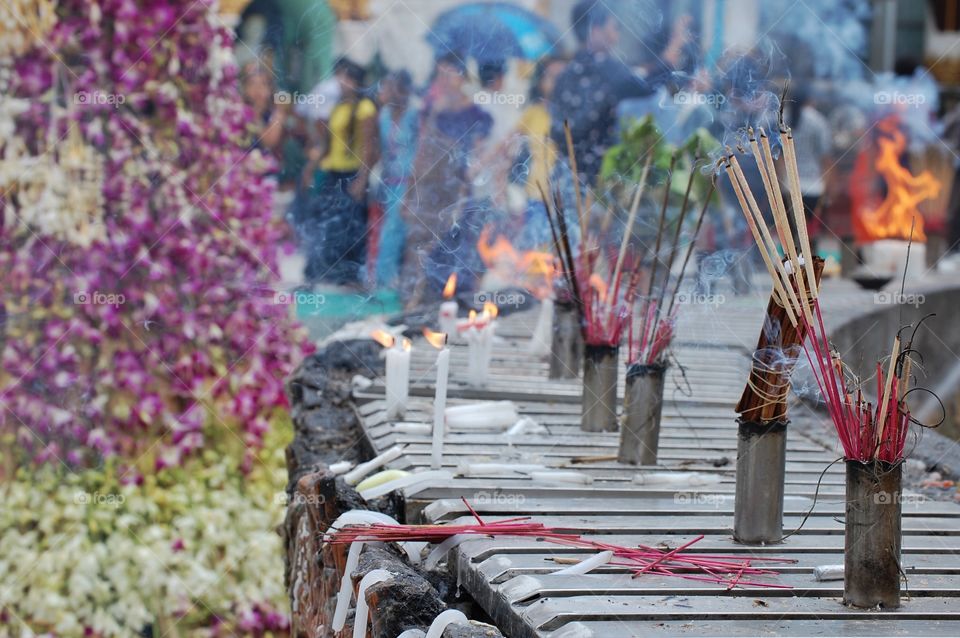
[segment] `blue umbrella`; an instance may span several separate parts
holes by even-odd
[[[504,2],[468,4],[456,7],[441,14],[435,21],[426,38],[440,56],[450,52],[466,57],[473,57],[481,63],[516,58],[535,60],[551,52],[561,39],[560,33],[549,21],[532,12],[515,5]]]

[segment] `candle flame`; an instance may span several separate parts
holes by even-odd
[[[444,347],[447,339],[447,334],[440,332],[434,332],[425,327],[423,330],[423,334],[426,340],[435,348],[440,349]]]
[[[471,309],[468,314],[468,320],[471,324],[475,322],[477,317],[477,313],[475,309]]]
[[[498,317],[498,307],[494,303],[490,302],[485,302],[483,306],[483,315],[491,319]]]
[[[457,279],[457,273],[453,271],[449,276],[443,289],[443,299],[451,299],[454,295],[456,289]]]
[[[380,329],[376,329],[371,332],[371,338],[382,346],[386,348],[392,347],[395,342],[395,338],[389,333]]]
[[[412,348],[412,344],[410,340],[406,338],[405,337],[402,341],[402,348],[405,352],[409,352]]]

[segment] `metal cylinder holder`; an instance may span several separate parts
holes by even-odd
[[[554,305],[554,311],[549,374],[550,379],[575,378],[579,375],[584,346],[582,338],[579,313],[574,303],[557,301]]]
[[[900,606],[901,548],[901,506],[902,462],[890,463],[882,461],[861,462],[847,460],[846,465],[846,504],[845,527],[844,603],[853,607],[894,609]]]
[[[657,460],[666,365],[651,365],[633,364],[627,367],[622,424],[620,430],[620,442],[618,454],[618,460],[622,463],[645,465],[655,465]]]
[[[783,534],[784,483],[785,477],[787,420],[757,422],[740,419],[738,423],[738,449],[736,479],[734,523],[734,539],[740,543],[760,545],[781,542]]]
[[[585,431],[597,432],[608,431],[616,431],[618,427],[617,410],[618,346],[586,345],[584,349],[584,362],[581,429]]]

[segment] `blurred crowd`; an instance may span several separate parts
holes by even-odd
[[[569,22],[579,45],[572,57],[544,56],[524,64],[521,75],[530,83],[523,94],[504,89],[510,60],[475,60],[454,50],[438,55],[428,82],[418,85],[408,71],[363,67],[345,56],[335,60],[332,76],[319,82],[307,95],[292,96],[276,90],[273,72],[256,59],[243,66],[242,92],[257,116],[256,145],[281,159],[280,185],[294,192],[288,218],[306,260],[304,276],[308,282],[362,289],[393,288],[410,307],[438,295],[448,275],[455,271],[468,290],[483,269],[475,247],[482,230],[492,224],[519,249],[545,249],[550,238],[540,190],[544,185],[569,193],[575,188],[603,190],[598,180],[605,153],[618,140],[623,122],[653,113],[664,136],[676,144],[701,127],[725,143],[733,131],[777,111],[770,94],[754,90],[756,78],[771,72],[762,61],[745,54],[707,66],[692,50],[690,16],[682,15],[666,26],[651,64],[629,67],[618,53],[622,24],[604,4],[586,0],[574,6]],[[830,95],[793,80],[785,114],[795,134],[803,200],[815,233],[843,244],[850,236],[851,173],[869,151],[862,143],[869,124],[855,109],[823,108]],[[749,249],[751,241],[733,195],[721,189],[701,237],[700,268],[731,279],[735,292],[748,290],[752,260],[729,257]],[[568,160],[564,123],[569,125],[575,163]]]

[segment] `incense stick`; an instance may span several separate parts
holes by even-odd
[[[645,162],[641,176],[640,181],[635,190],[635,195],[628,216],[615,268],[612,274],[608,287],[609,290],[614,290],[614,286],[618,282],[626,251],[632,232],[632,228],[634,224],[640,201],[646,185],[648,173],[653,156],[651,152]]]

